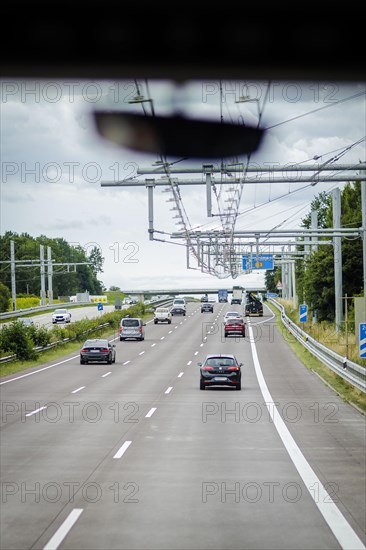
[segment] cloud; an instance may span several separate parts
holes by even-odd
[[[262,114],[261,127],[276,126],[266,131],[261,148],[250,157],[250,163],[260,166],[276,166],[297,163],[302,165],[326,162],[366,135],[365,96],[341,103],[336,102],[366,90],[364,83],[273,83],[269,91],[267,82],[224,82],[222,95],[218,81],[190,82],[180,86],[164,81],[150,82],[148,91],[144,81],[140,82],[140,94],[154,103],[134,104],[128,102],[138,94],[133,80],[117,82],[68,81],[28,81],[0,82],[2,97],[1,154],[2,158],[1,197],[6,206],[2,213],[2,229],[36,236],[42,233],[88,247],[89,243],[97,243],[105,260],[102,279],[107,286],[157,286],[225,286],[248,280],[244,274],[236,279],[221,280],[200,271],[195,259],[191,256],[188,270],[184,240],[171,239],[171,234],[179,231],[174,202],[167,202],[172,196],[168,180],[162,180],[162,174],[136,174],[140,167],[156,170],[158,157],[119,148],[97,136],[92,116],[93,109],[109,108],[142,113],[142,104],[150,117],[152,104],[156,113],[183,112],[188,116],[206,118],[249,125],[258,124],[258,106]],[[269,229],[278,225],[296,228],[310,209],[310,203],[320,192],[342,184],[318,183],[315,187],[286,182],[274,183],[244,184],[235,228],[244,230]],[[212,202],[213,217],[207,217],[205,177],[201,174],[172,174],[180,182],[187,179],[200,179],[203,185],[179,186],[187,227],[211,230],[222,227],[220,217],[230,203],[235,185],[221,183],[221,174],[216,174]],[[154,189],[153,212],[154,236],[158,241],[148,239],[149,216],[146,183],[148,177],[167,184]],[[365,142],[346,152],[339,162],[348,163],[365,160]],[[132,183],[143,182],[141,187],[101,187],[102,182],[119,182],[128,179]],[[175,163],[174,168],[202,167],[202,162],[186,160]],[[247,163],[248,158],[244,156],[222,161]],[[252,273],[255,280],[263,280],[263,273]],[[257,101],[241,102],[243,95]],[[214,163],[220,166],[222,158]]]

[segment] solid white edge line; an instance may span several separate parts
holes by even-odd
[[[365,546],[337,507],[312,469],[293,438],[279,413],[266,384],[260,365],[257,353],[252,327],[249,325],[249,337],[255,370],[261,392],[270,415],[281,439],[291,459],[310,494],[331,530],[341,546],[345,550],[365,550]],[[310,489],[315,484],[320,488],[317,494],[317,500]]]
[[[130,441],[125,441],[118,451],[117,452],[113,457],[114,459],[118,459],[122,457],[122,456],[125,452],[132,442]]]
[[[56,550],[65,537],[73,526],[83,511],[83,509],[76,508],[71,511],[69,515],[56,532],[46,545],[43,550]]]
[[[158,408],[151,408],[147,414],[146,413],[145,418],[150,418],[154,413],[157,409]]]
[[[41,372],[70,361],[79,357],[79,355],[70,358],[43,368],[37,370],[8,380],[1,382],[0,381],[0,385],[1,385],[21,379],[25,377],[30,376],[39,372]]]
[[[172,387],[168,387],[166,391],[165,390],[165,394],[171,393],[169,392],[174,388]]]

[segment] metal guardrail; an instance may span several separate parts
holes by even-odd
[[[337,374],[353,386],[365,393],[366,393],[366,368],[338,354],[329,348],[320,343],[304,331],[286,316],[284,306],[273,299],[269,297],[268,301],[281,311],[281,318],[282,322],[286,327],[306,349]]]
[[[48,311],[55,309],[63,308],[67,308],[79,306],[95,306],[98,304],[95,302],[69,302],[67,303],[62,303],[54,304],[43,306],[37,306],[4,313],[0,313],[0,320],[9,318],[25,316],[35,312]],[[151,306],[160,305],[164,305],[173,302],[173,298],[168,299],[166,298],[162,300],[157,300],[144,305]],[[125,309],[132,306],[137,304],[123,304],[121,309]],[[112,304],[107,304],[103,303],[103,305],[110,305]]]

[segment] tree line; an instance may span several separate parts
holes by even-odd
[[[0,266],[0,294],[6,293],[2,285],[11,290],[10,241],[14,241],[15,260],[33,260],[39,264],[40,254],[40,245],[44,246],[45,263],[47,267],[47,246],[51,248],[53,264],[80,263],[85,263],[85,265],[77,265],[74,272],[74,267],[60,266],[54,265],[52,283],[54,297],[75,295],[76,293],[88,291],[92,294],[102,294],[104,286],[102,281],[98,280],[98,274],[103,271],[102,267],[104,260],[99,248],[95,246],[91,249],[89,255],[80,245],[72,246],[62,238],[50,238],[43,235],[34,237],[26,233],[18,234],[14,232],[8,231],[0,237],[0,255],[2,262]],[[33,266],[21,267],[21,262],[15,264],[16,282],[16,290],[17,294],[40,296],[41,285],[40,266]],[[47,288],[47,268],[46,269],[46,290]]]
[[[318,321],[328,321],[333,322],[335,318],[334,260],[334,251],[332,245],[321,245],[305,259],[296,259],[295,271],[297,295],[300,303],[307,303],[316,314]],[[341,241],[342,259],[342,278],[343,296],[354,297],[363,296],[363,247],[361,238],[353,238],[342,237]],[[358,228],[362,226],[361,189],[361,181],[347,183],[341,192],[341,227]],[[310,212],[301,220],[301,228],[311,228],[311,211],[317,211],[318,217],[318,228],[333,228],[333,210],[331,193],[321,192],[311,203]],[[265,277],[266,286],[269,292],[277,292],[276,285],[281,279],[281,268],[277,267],[272,271],[267,271]],[[299,244],[295,249],[304,251],[304,245]],[[317,240],[330,240],[326,237],[321,237]]]

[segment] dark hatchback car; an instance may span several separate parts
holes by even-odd
[[[207,302],[201,304],[201,313],[206,312],[212,312],[214,311],[214,307],[213,303]]]
[[[232,335],[236,336],[245,337],[245,323],[243,319],[241,318],[233,318],[229,320],[227,320],[224,324],[224,332],[225,338]]]
[[[235,356],[231,354],[215,354],[207,355],[204,363],[198,363],[200,370],[200,390],[204,390],[208,387],[213,386],[227,386],[234,387],[238,390],[241,390],[241,368],[243,364],[238,362]]]
[[[91,362],[105,362],[109,364],[114,363],[116,359],[116,355],[115,344],[111,344],[108,340],[104,339],[90,339],[86,340],[80,352],[80,364],[85,364]]]

